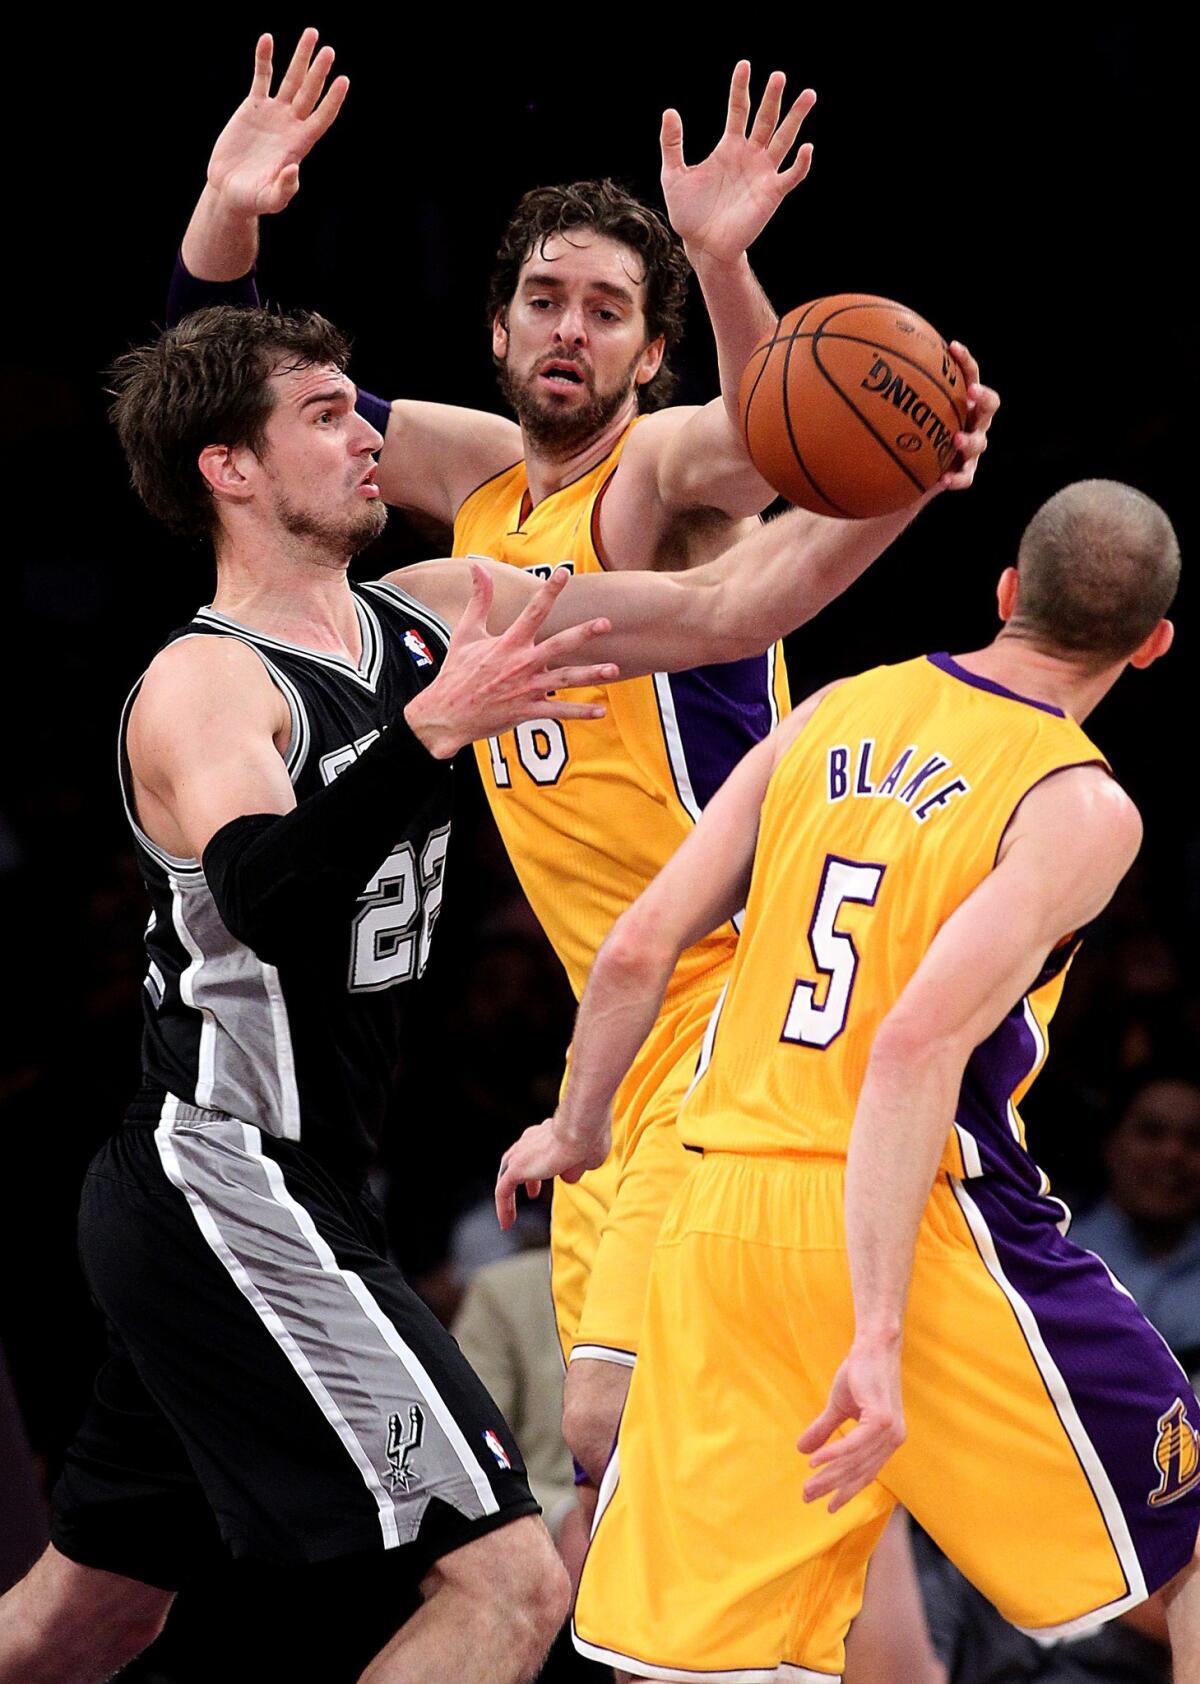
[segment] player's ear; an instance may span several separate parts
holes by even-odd
[[[1159,621],[1154,629],[1143,643],[1129,658],[1129,664],[1140,670],[1144,669],[1169,651],[1174,641],[1174,627],[1171,621],[1164,618]]]
[[[209,445],[202,450],[197,460],[199,470],[214,494],[240,502],[250,495],[250,487],[240,465],[243,452],[237,449],[226,445]]]
[[[1000,619],[1006,623],[1011,619],[1016,609],[1018,595],[1019,575],[1016,567],[1010,566],[1003,571],[997,583],[997,605]]]
[[[657,373],[661,365],[665,351],[665,340],[661,335],[648,343],[639,360],[635,374],[635,385],[642,386],[647,384]]]
[[[506,360],[509,340],[508,327],[508,312],[507,308],[497,311],[493,319],[492,336],[492,353],[494,358],[501,361]]]

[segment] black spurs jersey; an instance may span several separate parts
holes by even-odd
[[[125,804],[153,911],[145,936],[148,960],[144,999],[143,1086],[129,1113],[131,1121],[157,1120],[175,1100],[223,1114],[310,1149],[340,1175],[359,1179],[369,1165],[392,1085],[405,987],[424,971],[441,900],[451,809],[450,767],[432,795],[417,803],[393,849],[366,882],[337,952],[318,949],[277,969],[230,935],[221,920],[198,860],[174,858],[145,836],[134,812],[125,733],[141,679],[126,702],[120,730],[120,771]],[[235,637],[254,649],[289,705],[292,728],[285,761],[299,803],[338,776],[436,675],[444,658],[449,629],[426,608],[395,586],[378,583],[352,587],[362,638],[360,666],[257,633],[206,607],[168,641],[195,636]]]

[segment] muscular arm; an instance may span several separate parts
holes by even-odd
[[[547,634],[588,618],[604,616],[612,628],[589,647],[590,658],[618,663],[623,678],[656,671],[675,671],[760,654],[780,637],[810,619],[858,578],[912,520],[920,506],[872,521],[837,521],[795,509],[760,527],[713,562],[685,573],[623,572],[570,577],[546,624]],[[401,569],[388,577],[454,625],[471,590],[468,563],[439,559]],[[514,568],[485,563],[495,586],[489,629],[500,632],[517,615],[538,587],[531,577]]]
[[[269,963],[300,957],[326,934],[339,932],[369,876],[391,850],[411,813],[438,785],[439,763],[399,717],[339,778],[298,806],[279,747],[288,727],[287,708],[253,651],[233,639],[195,638],[175,643],[154,660],[131,714],[128,747],[139,817],[154,840],[183,857],[200,859],[225,927]]]
[[[904,1436],[899,1386],[899,1351],[917,1231],[954,1114],[967,1060],[1029,988],[1050,951],[1066,934],[1093,919],[1105,905],[1138,851],[1142,828],[1134,805],[1101,769],[1088,767],[1061,772],[1031,792],[1018,812],[997,867],[947,921],[875,1037],[854,1120],[847,1165],[846,1228],[855,1312],[855,1342],[833,1388],[830,1405],[798,1441],[820,1471],[805,1486],[809,1501],[835,1492],[830,1508],[840,1507],[873,1478]],[[859,1423],[844,1437],[824,1443],[837,1426],[852,1415]]]

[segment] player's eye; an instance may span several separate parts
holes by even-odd
[[[606,308],[599,308],[596,313],[600,319],[606,322],[616,322],[621,320],[616,311]]]

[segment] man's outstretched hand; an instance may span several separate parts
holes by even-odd
[[[300,163],[335,120],[350,84],[347,76],[338,76],[326,91],[325,84],[334,61],[334,49],[325,45],[317,51],[318,31],[305,28],[275,94],[270,93],[273,73],[273,38],[266,33],[257,40],[252,88],[220,133],[209,162],[207,180],[228,210],[251,218],[283,211],[298,189]]]
[[[673,108],[664,112],[660,138],[662,158],[661,182],[670,221],[693,263],[705,258],[720,264],[733,263],[743,255],[775,213],[780,203],[808,173],[813,151],[811,144],[802,145],[793,161],[787,162],[804,120],[816,101],[815,92],[805,88],[781,119],[784,73],[772,71],[750,129],[750,64],[743,60],[734,68],[724,131],[714,151],[703,162],[689,167],[684,163],[682,118]]]

